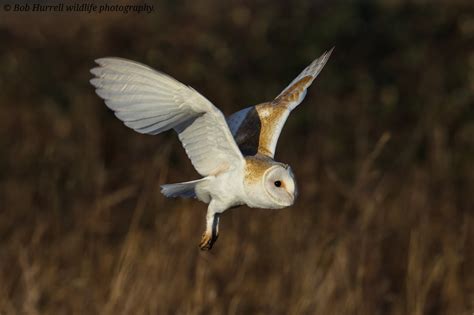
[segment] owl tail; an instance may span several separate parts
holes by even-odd
[[[200,182],[206,179],[204,178],[202,179],[192,181],[173,184],[169,184],[161,185],[161,192],[167,197],[171,197],[194,198],[196,197],[195,192],[195,186]]]

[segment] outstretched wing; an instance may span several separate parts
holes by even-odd
[[[245,155],[254,155],[258,153],[274,158],[276,145],[283,126],[289,114],[294,108],[300,104],[306,95],[307,89],[318,75],[331,55],[333,48],[315,60],[296,77],[273,101],[260,104],[246,108],[233,114],[227,118],[227,122],[236,141],[241,151]]]
[[[222,112],[203,96],[193,89],[170,77],[140,63],[118,58],[103,58],[95,60],[99,66],[90,70],[96,77],[90,81],[96,88],[96,93],[105,100],[106,104],[125,125],[140,133],[149,134],[157,134],[170,129],[176,130],[184,148],[194,167],[202,176],[213,175],[234,166],[243,165],[244,159],[229,129]]]

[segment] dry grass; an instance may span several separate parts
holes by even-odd
[[[157,15],[143,19],[117,16],[31,17],[39,28],[23,25],[17,16],[8,15],[0,25],[0,86],[0,214],[0,314],[442,314],[471,315],[474,310],[474,204],[472,196],[474,189],[474,146],[472,70],[472,32],[469,28],[469,3],[436,7],[407,6],[388,1],[375,5],[338,5],[298,3],[290,10],[284,2],[272,7],[254,5],[249,11],[237,1],[225,10],[216,2],[206,1],[200,6],[191,3],[178,7],[160,2]],[[96,97],[87,82],[94,57],[119,55],[147,62],[196,87],[229,114],[245,105],[272,98],[305,63],[336,42],[338,48],[300,109],[291,116],[279,142],[277,158],[293,166],[301,191],[296,206],[277,212],[240,207],[222,215],[220,238],[211,252],[200,252],[197,246],[204,226],[205,205],[196,201],[166,200],[159,192],[159,184],[193,179],[196,175],[174,135],[151,137],[138,135],[122,126]],[[416,31],[405,33],[406,43],[391,27],[396,21],[400,30],[416,24]],[[241,22],[250,13],[248,33]],[[257,22],[252,11],[267,12]],[[366,33],[366,29],[378,29],[383,35]],[[387,49],[393,43],[398,50]],[[360,31],[364,36],[351,36]]]

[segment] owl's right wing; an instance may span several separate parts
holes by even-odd
[[[214,175],[235,166],[243,166],[244,159],[230,131],[222,112],[215,107],[209,100],[193,89],[168,76],[140,63],[118,58],[102,58],[95,61],[100,65],[90,71],[96,76],[89,82],[96,87],[96,93],[105,100],[106,104],[125,125],[140,133],[155,135],[170,129],[175,129],[186,152],[197,172],[203,176]]]

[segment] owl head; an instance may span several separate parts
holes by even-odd
[[[284,207],[291,206],[294,202],[296,198],[297,194],[297,189],[294,175],[291,168],[287,165],[282,164],[278,164],[268,169],[264,174],[263,179],[263,186],[266,193],[273,203],[279,207]]]
[[[249,185],[246,185],[246,189],[253,202],[253,206],[257,207],[274,209],[278,209],[290,206],[294,203],[297,195],[297,189],[294,175],[291,169],[288,165],[281,163],[274,163],[274,164],[265,169],[259,176],[258,180]]]

